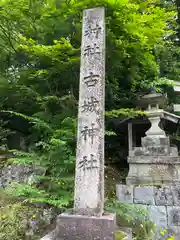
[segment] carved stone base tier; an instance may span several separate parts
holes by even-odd
[[[60,215],[59,214],[57,221],[56,228],[51,236],[51,240],[106,240],[104,239],[111,240],[115,240],[116,224],[116,218],[115,214],[107,213],[105,214],[101,217],[96,217],[81,215],[76,215],[69,213],[64,213]]]
[[[177,158],[165,157],[153,157],[145,157],[141,158],[137,157],[137,159],[133,157],[133,164],[130,158],[129,161],[130,162],[129,166],[129,171],[128,175],[126,179],[126,183],[129,185],[142,184],[157,184],[168,183],[172,183],[180,181],[180,158],[176,157]],[[137,160],[137,162],[134,161]]]
[[[135,147],[132,152],[128,158],[129,168],[129,172],[125,182],[129,185],[134,184],[153,184],[172,183],[180,180],[180,158],[178,155],[178,151],[177,147],[171,147],[170,144],[169,137],[163,136],[147,136],[142,139],[142,147]]]

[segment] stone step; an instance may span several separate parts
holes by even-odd
[[[51,232],[50,233],[46,235],[42,238],[39,240],[55,240],[55,234],[54,233],[56,232],[53,231]]]

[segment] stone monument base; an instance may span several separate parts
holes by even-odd
[[[130,157],[128,158],[129,166],[129,171],[128,175],[126,179],[126,183],[129,185],[148,184],[152,184],[156,185],[161,184],[173,184],[179,182],[180,176],[180,157],[162,156],[156,156],[152,157],[148,156],[138,157],[140,156],[136,156],[134,157]]]
[[[115,240],[116,224],[116,215],[112,213],[105,213],[102,217],[98,217],[78,215],[74,215],[70,213],[64,213],[60,215],[59,215],[57,219],[57,223],[55,231],[55,238],[52,240]]]

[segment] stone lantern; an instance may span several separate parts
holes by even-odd
[[[160,119],[163,119],[164,129],[171,129],[174,133],[173,128],[174,123],[178,127],[180,120],[180,116],[174,114],[163,110],[163,108],[166,104],[167,100],[166,95],[161,94],[154,91],[149,94],[145,95],[138,100],[138,106],[147,113],[147,116],[142,116],[132,119],[130,116],[121,122],[121,128],[125,129],[127,125],[129,153],[128,155],[129,171],[128,175],[126,179],[126,184],[116,184],[116,192],[117,198],[121,203],[132,204],[138,207],[142,207],[147,210],[149,219],[157,225],[157,232],[165,228],[168,234],[170,233],[174,235],[176,239],[180,239],[180,232],[179,230],[180,222],[180,159],[176,145],[171,147],[169,138],[162,128]],[[162,239],[161,236],[156,235],[151,239]]]
[[[125,182],[129,185],[136,184],[159,184],[172,182],[179,181],[180,177],[180,163],[178,155],[177,147],[171,147],[169,137],[165,133],[164,129],[161,129],[160,122],[166,112],[162,109],[166,104],[167,100],[166,95],[161,94],[154,91],[149,94],[145,95],[138,100],[138,106],[142,109],[144,109],[151,124],[150,128],[145,134],[146,136],[141,138],[141,146],[133,148],[128,157],[129,168],[129,172]]]
[[[149,94],[145,95],[138,100],[138,106],[146,109],[146,112],[151,123],[151,128],[146,132],[146,136],[154,136],[161,137],[166,136],[165,132],[159,127],[159,124],[163,113],[163,109],[158,108],[161,107],[163,108],[166,105],[167,101],[167,96],[160,93],[155,93],[157,92],[153,91]]]

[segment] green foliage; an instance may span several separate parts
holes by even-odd
[[[0,235],[0,239],[5,240],[13,239],[14,240],[23,240],[24,238],[25,232],[23,224],[23,219],[26,219],[27,217],[27,211],[20,205],[22,204],[16,204],[12,205],[8,205],[4,208],[1,207],[1,220]]]
[[[0,225],[0,239],[3,240],[10,240],[8,239],[17,240],[21,240],[25,239],[25,233],[27,230],[27,221],[28,217],[30,218],[33,214],[33,210],[29,208],[24,206],[20,203],[14,201],[11,197],[7,195],[2,191],[0,193],[0,210],[1,214],[0,219],[1,224]]]
[[[148,216],[148,212],[143,206],[139,206],[128,204],[123,204],[118,201],[114,199],[110,199],[106,201],[105,209],[108,211],[112,212],[116,212],[117,224],[120,226],[128,226],[132,228],[133,232],[133,239],[136,240],[143,240],[148,239],[146,240],[158,239],[160,235],[162,239],[167,240],[174,239],[174,236],[170,237],[168,237],[168,230],[166,229],[159,229],[156,224],[154,224],[150,221]],[[120,239],[121,239],[121,234],[119,235]],[[118,235],[117,238],[118,240]]]
[[[4,121],[0,120],[0,152],[4,150],[4,151],[7,150],[7,140],[8,136],[12,134],[12,132],[9,128],[8,130],[5,126],[6,124]]]
[[[15,184],[10,187],[8,191],[14,196],[23,198],[25,202],[46,204],[55,206],[61,208],[67,207],[72,205],[73,197],[74,175],[75,164],[74,147],[72,147],[75,142],[75,132],[76,124],[73,119],[67,118],[62,121],[61,125],[62,129],[55,130],[49,138],[45,138],[41,136],[43,141],[36,142],[33,146],[31,152],[25,152],[16,150],[12,150],[9,152],[13,153],[13,157],[9,159],[9,163],[16,164],[31,165],[38,169],[44,169],[45,175],[43,176],[36,176],[33,180],[26,184]],[[34,129],[38,126],[35,124]]]
[[[147,218],[147,212],[145,209],[131,205],[127,204],[123,204],[114,199],[109,199],[111,200],[107,200],[106,205],[106,210],[110,212],[116,212],[117,216],[117,223],[121,225],[124,225],[122,224],[133,226],[134,224],[138,226],[139,225],[143,223]]]
[[[61,184],[56,182],[51,179],[48,180],[51,182],[47,182],[48,178],[44,181],[43,182],[41,178],[41,187],[38,188],[34,186],[26,184],[14,184],[9,187],[6,191],[14,197],[23,199],[23,203],[40,204],[42,205],[40,206],[53,206],[58,208],[62,210],[64,210],[69,207],[72,207],[72,203],[73,197],[72,193],[72,179],[66,180],[68,179],[63,179],[63,181]],[[68,184],[69,183],[71,184],[69,187]]]
[[[146,115],[146,113],[142,111],[133,109],[126,108],[128,109],[121,109],[123,108],[115,110],[110,111],[106,111],[105,115],[107,119],[108,118],[112,118],[125,117],[135,117],[143,115]]]
[[[5,1],[1,10],[0,26],[4,26],[2,34],[8,35],[12,42],[5,38],[6,48],[12,52],[8,64],[4,66],[8,71],[3,75],[7,79],[1,87],[3,93],[8,92],[11,87],[11,94],[2,95],[3,101],[3,108],[27,114],[36,113],[46,105],[46,113],[47,107],[45,98],[50,98],[58,103],[58,99],[66,95],[70,92],[77,100],[78,92],[80,51],[82,10],[88,7],[102,6],[106,6],[107,46],[107,60],[106,87],[106,94],[107,98],[106,105],[107,110],[117,109],[135,106],[131,102],[136,98],[138,93],[146,86],[146,82],[150,83],[159,77],[159,66],[154,53],[154,47],[163,49],[167,47],[163,37],[172,33],[172,29],[168,28],[169,24],[173,22],[175,12],[167,10],[158,6],[158,1],[147,1],[142,3],[138,1],[131,2],[127,0],[121,1],[97,0],[75,1],[68,2],[64,1],[59,2],[59,7],[54,3],[38,1],[32,5],[25,1],[19,1],[14,5],[13,0]],[[52,112],[58,112],[58,105],[54,104]],[[4,59],[9,57],[9,52],[3,52]],[[6,15],[10,8],[12,10],[11,14]],[[14,101],[19,102],[18,106],[14,106]],[[76,108],[74,108],[74,114],[76,114]]]
[[[43,209],[29,204],[28,205],[24,204],[16,199],[11,195],[7,194],[7,191],[0,190],[0,213],[1,211],[0,220],[1,224],[0,225],[0,240],[23,240],[27,239],[32,240],[37,240],[42,236],[43,232],[46,227],[48,219],[44,219],[46,218],[43,214]]]
[[[135,239],[140,240],[148,239],[149,235],[150,237],[152,226],[153,228],[153,224],[150,220],[149,221],[147,209],[146,211],[145,208],[136,206],[134,205],[127,204],[123,204],[118,201],[114,199],[109,199],[106,203],[105,209],[110,212],[116,212],[116,217],[117,217],[116,221],[119,226],[128,226],[132,228],[133,228],[133,233],[135,237]]]
[[[116,235],[115,240],[123,240],[126,236],[127,235],[121,232],[117,232]]]

